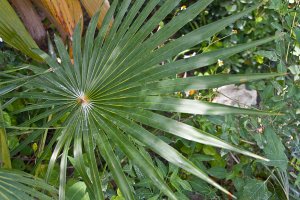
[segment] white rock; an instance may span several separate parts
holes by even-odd
[[[233,85],[229,85],[223,86],[217,89],[218,94],[213,100],[214,103],[218,103],[238,107],[246,108],[257,104],[257,91],[255,90],[247,90],[245,84],[243,84],[239,86]]]

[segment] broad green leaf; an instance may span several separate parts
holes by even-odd
[[[278,57],[275,51],[269,51],[259,50],[261,51],[257,51],[256,54],[267,58],[272,61],[275,61],[275,63],[278,59]]]
[[[287,68],[291,71],[290,72],[294,75],[294,81],[298,81],[300,78],[300,66],[298,65],[293,65]]]
[[[208,174],[209,174],[214,177],[221,179],[222,179],[226,178],[227,174],[227,170],[225,168],[221,167],[213,167],[209,169],[208,170]]]
[[[212,198],[216,196],[216,191],[217,191],[216,189],[209,186],[208,184],[201,180],[199,180],[195,177],[192,177],[190,181],[189,179],[190,186],[191,185],[194,192],[199,193],[208,197],[211,197]]]
[[[86,186],[84,182],[77,182],[75,183],[69,187],[66,188],[66,198],[69,200],[90,200],[90,199],[87,192],[86,191]]]
[[[176,181],[182,188],[183,189],[188,191],[192,191],[192,187],[191,186],[187,180],[184,180],[177,176],[176,177],[176,178],[170,181]]]
[[[158,169],[162,174],[163,178],[164,177],[167,175],[168,171],[167,167],[162,161],[157,158],[155,158],[156,164],[157,162]]]
[[[279,136],[275,133],[274,129],[270,127],[266,127],[265,132],[264,130],[265,142],[265,146],[263,150],[265,154],[265,156],[271,161],[264,164],[277,167],[281,170],[284,171],[287,171],[288,159],[285,153],[285,148],[281,141]]]
[[[213,156],[217,155],[217,152],[215,148],[210,146],[204,146],[203,149],[202,148],[204,154],[207,155]]]
[[[246,184],[243,189],[241,193],[242,193],[240,197],[238,198],[241,200],[266,200],[270,198],[272,193],[268,191],[268,189],[265,181],[255,180],[252,179],[247,181],[246,180]]]

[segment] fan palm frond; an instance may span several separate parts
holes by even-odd
[[[273,114],[266,112],[237,108],[195,100],[180,99],[173,96],[174,92],[195,89],[199,90],[213,88],[224,85],[275,77],[279,74],[216,75],[212,76],[170,79],[173,75],[207,66],[230,56],[273,40],[276,36],[232,47],[204,53],[191,58],[171,62],[163,65],[162,63],[167,60],[213,36],[232,23],[256,9],[259,5],[251,7],[244,11],[199,28],[179,38],[166,42],[171,37],[186,24],[194,18],[210,4],[213,0],[206,0],[198,1],[174,18],[158,31],[153,33],[157,26],[178,4],[181,0],[167,0],[156,10],[160,0],[143,0],[135,1],[131,6],[131,0],[121,1],[118,12],[115,11],[120,1],[115,0],[108,11],[97,35],[95,36],[99,12],[92,18],[84,39],[81,36],[81,24],[76,27],[73,39],[74,60],[72,62],[62,41],[59,37],[55,37],[55,43],[61,59],[61,64],[42,51],[34,51],[44,59],[50,68],[45,68],[41,66],[31,66],[31,70],[40,75],[26,83],[28,91],[20,93],[16,92],[5,94],[4,98],[16,97],[43,100],[43,103],[29,106],[18,112],[47,109],[19,126],[24,127],[52,115],[52,119],[45,123],[45,127],[51,126],[65,116],[63,128],[56,131],[45,151],[45,155],[55,145],[49,165],[47,177],[52,173],[54,165],[60,154],[60,186],[59,191],[60,199],[64,199],[66,179],[67,157],[72,147],[75,160],[74,166],[81,176],[86,185],[91,199],[104,199],[95,151],[99,151],[105,160],[113,176],[125,199],[134,199],[134,192],[122,169],[120,162],[115,153],[115,146],[122,150],[161,191],[171,199],[177,199],[175,194],[158,173],[155,166],[144,157],[139,150],[135,141],[138,141],[169,162],[202,179],[229,195],[233,195],[217,183],[188,159],[143,126],[145,125],[188,140],[229,150],[262,160],[267,159],[223,141],[215,136],[179,121],[167,117],[154,111],[176,112],[192,114],[214,115],[233,114]],[[25,139],[11,154],[16,154],[26,145],[40,136],[44,130],[36,130]],[[87,161],[83,159],[83,154],[87,154]],[[87,162],[90,172],[86,171]]]
[[[49,185],[43,180],[26,173],[14,170],[8,170],[0,169],[0,199],[7,200],[24,200],[42,199],[45,200],[52,200],[55,198],[57,198],[58,192],[54,187]]]

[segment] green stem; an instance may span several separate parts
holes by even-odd
[[[42,136],[41,140],[39,144],[37,155],[38,158],[41,156],[44,151],[45,143],[46,145],[47,134],[49,129],[46,129],[43,135]],[[52,118],[52,114],[48,116],[47,122],[49,122]]]
[[[12,169],[11,164],[10,153],[9,151],[7,138],[5,128],[3,126],[5,122],[4,123],[3,111],[2,113],[1,102],[0,105],[0,168]]]
[[[294,28],[296,23],[294,22],[296,22],[297,12],[295,12],[294,15],[292,25],[290,32],[290,37],[292,37],[293,31]],[[289,42],[288,45],[286,55],[286,64],[288,62],[288,58],[290,49],[291,42]],[[297,1],[297,6],[299,4]]]

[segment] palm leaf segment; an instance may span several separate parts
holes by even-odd
[[[49,185],[45,183],[45,181],[32,176],[32,175],[17,171],[10,170],[0,169],[0,199],[6,200],[10,200],[19,199],[17,200],[25,199],[32,200],[36,199],[51,200],[54,198],[57,198],[57,191],[54,187]],[[38,190],[42,190],[45,192],[43,193],[40,191]],[[46,192],[51,195],[49,195],[43,194],[46,193]]]
[[[125,0],[120,3],[119,10],[115,12],[119,2],[115,0],[111,6],[97,35],[94,38],[99,12],[93,17],[83,41],[80,32],[80,23],[76,28],[73,39],[74,59],[72,63],[60,38],[56,37],[55,41],[62,63],[58,63],[40,50],[35,50],[47,63],[50,67],[47,73],[29,82],[30,88],[36,88],[37,90],[12,95],[27,98],[45,99],[43,104],[29,106],[19,112],[37,109],[48,108],[46,111],[23,123],[22,126],[27,126],[50,115],[54,116],[44,126],[50,126],[68,114],[67,118],[64,123],[64,129],[59,129],[52,139],[48,147],[48,151],[56,143],[49,165],[48,176],[50,175],[58,155],[62,153],[60,165],[61,169],[59,194],[61,199],[64,199],[65,182],[68,150],[72,146],[75,159],[75,167],[80,173],[87,186],[91,199],[104,199],[101,187],[101,180],[97,166],[94,146],[99,151],[107,163],[115,180],[123,195],[127,199],[134,199],[133,190],[122,170],[120,163],[114,153],[114,145],[121,149],[161,191],[171,199],[177,199],[173,192],[156,171],[155,166],[141,154],[134,141],[138,141],[171,163],[204,180],[227,194],[231,195],[227,190],[223,188],[176,150],[144,128],[141,124],[146,125],[188,140],[230,150],[259,159],[264,159],[256,154],[240,149],[196,128],[156,113],[155,110],[196,114],[228,114],[232,113],[259,114],[267,114],[262,112],[229,107],[195,100],[185,100],[172,97],[171,93],[185,90],[214,88],[222,85],[273,77],[277,74],[229,75],[220,75],[179,79],[165,79],[177,74],[212,64],[216,61],[273,40],[275,37],[268,38],[237,46],[201,54],[194,57],[161,65],[165,61],[211,37],[238,19],[252,12],[258,5],[236,14],[197,29],[184,36],[167,43],[168,39],[209,5],[213,0],[204,0],[198,1],[170,21],[160,30],[152,34],[157,25],[177,6],[180,0],[166,0],[152,16],[153,11],[159,4],[160,0],[147,1],[143,0],[135,1],[132,5],[130,0]],[[41,135],[44,131],[36,130],[21,145],[14,150],[13,154],[17,153],[22,147]],[[85,171],[86,164],[83,158],[83,153],[87,154],[90,171],[90,175]],[[32,67],[33,71],[38,74],[43,73],[45,69],[38,67]]]

